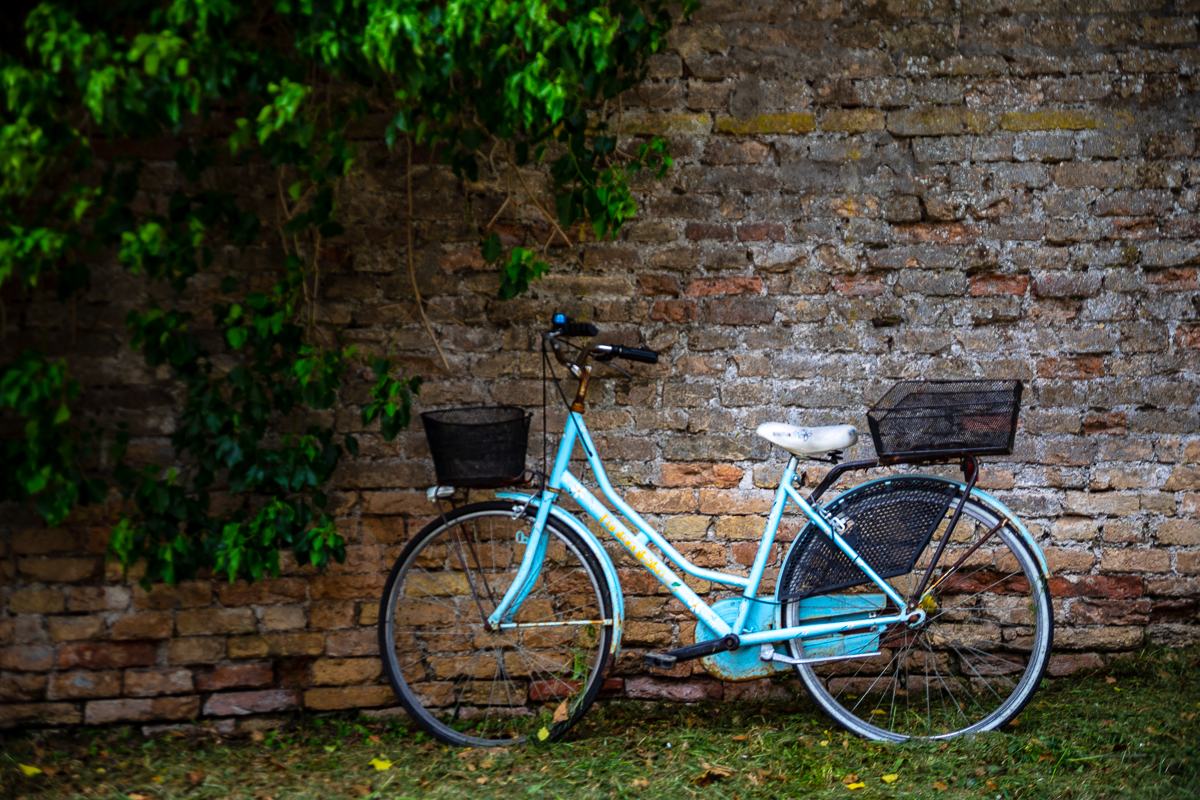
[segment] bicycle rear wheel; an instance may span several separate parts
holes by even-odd
[[[545,528],[549,538],[540,573],[514,619],[520,627],[488,631],[484,624],[514,579],[521,564],[536,508],[514,520],[512,502],[471,503],[426,526],[404,549],[389,575],[380,609],[379,634],[382,659],[391,684],[404,708],[425,730],[446,744],[477,747],[504,746],[534,739],[557,739],[586,712],[601,688],[612,641],[612,604],[605,578],[591,551],[575,532],[551,519]]]
[[[892,624],[877,636],[847,636],[845,654],[878,652],[870,658],[796,667],[804,684],[822,708],[842,726],[869,739],[898,741],[913,738],[939,739],[998,728],[1010,722],[1025,706],[1042,679],[1050,654],[1054,619],[1048,586],[1026,541],[1007,523],[968,556],[968,551],[1002,520],[989,508],[970,499],[929,583],[943,579],[923,606],[927,618],[919,625]],[[907,572],[886,579],[907,600],[917,590],[954,509],[952,505]],[[782,609],[786,625],[799,624],[801,602],[793,600]],[[849,594],[880,593],[871,583],[844,590]],[[803,640],[788,643],[794,658],[805,657]],[[853,504],[846,504],[837,516],[853,520]],[[889,599],[880,611],[881,616],[899,612]],[[886,506],[868,513],[887,514]],[[905,477],[895,482],[903,490]]]

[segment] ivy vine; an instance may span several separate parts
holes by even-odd
[[[0,374],[0,412],[12,426],[3,443],[0,500],[30,501],[51,526],[58,524],[79,504],[101,502],[115,485],[127,509],[113,533],[109,552],[127,567],[144,562],[143,582],[182,580],[210,568],[233,580],[279,573],[281,549],[319,567],[345,556],[324,488],[344,453],[358,454],[358,443],[312,414],[335,407],[344,381],[356,370],[371,376],[369,399],[361,408],[363,425],[378,423],[389,441],[409,424],[421,377],[400,375],[389,357],[345,347],[319,313],[323,251],[346,233],[338,220],[338,188],[361,165],[346,130],[371,114],[386,114],[386,144],[406,149],[409,165],[408,257],[416,310],[431,333],[412,267],[411,158],[416,144],[438,154],[459,178],[472,181],[498,156],[516,169],[546,163],[554,186],[553,237],[584,221],[597,238],[612,237],[637,210],[628,179],[639,168],[662,173],[672,165],[665,139],[642,141],[631,154],[617,151],[618,135],[595,113],[645,78],[647,56],[661,48],[672,19],[660,0],[259,0],[128,0],[112,4],[45,2],[24,19],[24,50],[0,54],[4,99],[0,137],[0,290],[23,301],[50,294],[66,305],[88,292],[95,263],[113,257],[129,272],[170,288],[169,299],[128,314],[132,345],[151,367],[166,366],[183,387],[170,464],[134,465],[128,454],[128,430],[101,432],[82,410],[82,387],[63,357],[40,346],[5,355]],[[184,181],[161,205],[139,202],[144,166],[140,157],[110,155],[98,145],[169,138],[187,141],[173,159]],[[499,270],[501,300],[521,294],[548,269],[537,250],[503,246],[489,224],[479,228],[481,255]],[[219,170],[232,164],[267,165],[275,178],[273,212],[257,213],[220,185]],[[266,275],[247,275],[230,268],[229,250],[266,247],[281,255]],[[206,311],[196,309],[195,277],[202,272],[219,278],[220,296]]]

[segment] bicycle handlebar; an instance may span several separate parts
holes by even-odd
[[[650,350],[613,345],[597,345],[589,349],[599,361],[607,361],[618,358],[650,364],[657,364],[659,359],[658,354]],[[597,327],[589,323],[579,323],[562,314],[555,314],[552,321],[552,333],[559,335],[571,337],[576,336],[596,336],[599,332]],[[556,349],[560,361],[565,364],[566,362]]]

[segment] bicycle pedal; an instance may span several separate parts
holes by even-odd
[[[644,658],[645,665],[649,667],[665,670],[671,670],[677,662],[677,657],[666,653],[656,653],[652,652],[646,654]]]

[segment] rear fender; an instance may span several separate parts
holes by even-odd
[[[551,516],[577,533],[599,562],[606,581],[613,606],[614,629],[610,652],[614,665],[619,655],[624,617],[624,599],[618,575],[610,557],[594,534],[575,516],[553,504],[549,512]],[[541,507],[541,498],[521,493],[509,492],[497,492],[496,499],[509,500],[522,505],[527,503],[534,508]]]

